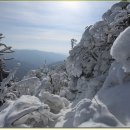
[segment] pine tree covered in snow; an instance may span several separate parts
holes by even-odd
[[[10,71],[5,71],[5,60],[10,60],[13,58],[5,58],[5,54],[13,53],[15,51],[11,50],[12,47],[5,45],[7,44],[1,43],[0,44],[0,105],[2,105],[5,101],[6,99],[9,95],[15,97],[15,96],[16,95],[11,92],[12,90],[11,84],[10,84],[13,79],[16,72],[19,67],[20,64],[17,64],[17,65],[14,69],[9,72]],[[0,34],[0,39],[1,41],[4,37],[3,34]]]

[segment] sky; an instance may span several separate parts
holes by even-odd
[[[98,21],[102,19],[102,14],[108,10],[115,2],[109,1],[110,2],[102,1],[95,2],[85,1],[73,1],[69,2],[65,1],[57,1],[53,2],[51,1],[35,2],[37,1],[27,2],[23,1],[21,2],[0,2],[0,33],[3,33],[5,37],[2,41],[7,45],[10,46],[14,49],[30,49],[37,50],[67,54],[71,48],[70,39],[75,38],[79,42],[84,31],[85,31],[85,27],[93,24]]]

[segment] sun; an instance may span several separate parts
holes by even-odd
[[[66,1],[62,2],[62,3],[65,8],[72,9],[72,10],[79,9],[79,2],[71,1]]]

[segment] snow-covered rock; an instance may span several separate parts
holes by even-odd
[[[22,96],[18,99],[15,101],[8,101],[4,108],[4,109],[1,110],[0,115],[0,127],[20,127],[25,125],[27,127],[38,127],[40,121],[41,123],[41,127],[46,127],[48,125],[48,121],[50,117],[49,116],[50,112],[50,108],[46,104],[42,103],[41,102],[37,97],[27,95],[23,95],[25,96]]]
[[[126,79],[127,75],[122,68],[122,66],[119,62],[116,62],[112,63],[112,64],[109,70],[109,73],[103,85],[104,89],[106,87],[111,87],[117,85],[123,84],[125,81],[125,77]]]
[[[114,59],[116,59],[116,61],[120,62],[123,66],[124,71],[126,72],[130,72],[130,66],[129,68],[130,64],[130,50],[129,52],[130,48],[130,37],[129,39],[130,33],[130,27],[129,27],[125,29],[118,37],[115,41],[111,49],[111,54]]]
[[[43,91],[41,92],[39,97],[41,101],[43,101],[46,105],[47,103],[50,108],[51,112],[55,113],[59,113],[61,109],[62,109],[69,106],[69,101],[63,97],[61,97],[57,95],[51,94],[49,92],[45,92]]]
[[[70,54],[66,61],[66,69],[70,79],[68,86],[69,87],[69,91],[73,90],[77,91],[74,95],[82,95],[82,92],[79,94],[77,90],[77,83],[80,78],[81,80],[81,77],[85,77],[87,82],[91,79],[99,77],[102,75],[107,76],[110,67],[112,62],[113,62],[112,56],[110,54],[110,50],[112,45],[115,40],[115,42],[119,39],[121,43],[121,41],[118,36],[122,32],[129,26],[129,12],[127,11],[129,7],[129,2],[121,2],[114,4],[108,11],[103,14],[102,19],[102,20],[97,22],[93,25],[88,26],[86,29],[82,36],[82,37],[79,43],[70,52]],[[120,54],[119,57],[120,57],[124,56],[120,53],[120,51],[117,51],[117,56],[119,52]],[[126,63],[123,63],[126,65],[126,69],[128,65],[129,67],[129,62]],[[87,90],[90,87],[86,87],[86,92]],[[99,85],[102,86],[103,82]],[[92,88],[95,89],[96,86]],[[79,96],[75,96],[76,98]],[[129,48],[126,49],[129,50]]]
[[[74,118],[73,126],[76,127],[82,127],[82,123],[86,122],[86,123],[85,127],[93,127],[93,125],[90,125],[91,124],[92,124],[96,123],[98,127],[98,124],[104,124],[99,127],[113,127],[117,126],[115,127],[123,126],[109,111],[106,106],[102,104],[98,104],[88,99],[83,99],[77,104],[76,108],[76,112]],[[90,122],[88,123],[89,125],[90,126],[87,126],[87,122]]]
[[[129,94],[130,92],[130,77],[129,73],[130,67],[129,57],[130,55],[129,51],[130,47],[130,36],[129,38],[130,31],[130,27],[128,27],[121,33],[115,41],[112,47],[111,48],[111,53],[112,57],[116,60],[111,66],[109,72],[109,73],[103,85],[103,86],[97,94],[96,96],[97,100],[99,100],[106,105],[110,112],[126,127],[129,127],[130,121],[130,116],[129,112],[130,106],[128,99],[130,98]]]
[[[129,100],[128,100],[130,97],[129,98],[130,88],[130,82],[120,85],[112,85],[112,86],[107,88],[103,88],[98,92],[97,97],[100,101],[106,105],[111,113],[124,125],[127,127],[129,127],[130,118],[130,114],[129,113],[130,107]]]
[[[130,4],[128,4],[126,8],[128,12],[129,14],[130,12]]]

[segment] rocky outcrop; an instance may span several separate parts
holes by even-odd
[[[69,51],[70,55],[67,59],[66,64],[66,69],[69,75],[70,79],[69,89],[71,93],[75,94],[79,93],[79,89],[77,89],[79,79],[80,81],[81,77],[84,77],[89,83],[89,80],[94,78],[94,79],[98,77],[103,76],[105,77],[108,73],[108,71],[113,60],[110,54],[110,49],[113,43],[120,33],[126,28],[130,25],[130,6],[129,2],[121,2],[114,4],[109,10],[102,15],[102,20],[97,22],[93,25],[88,26],[86,29],[82,36],[82,37],[78,45],[73,48],[74,49]],[[88,86],[86,83],[86,88],[87,90]],[[100,87],[102,86],[101,84]]]

